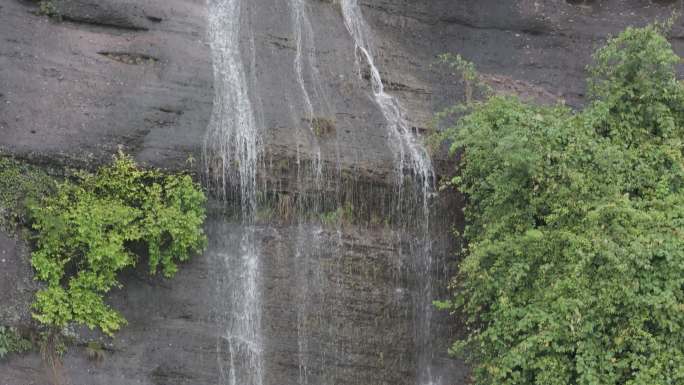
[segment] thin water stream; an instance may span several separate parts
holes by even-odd
[[[418,280],[418,288],[415,303],[415,316],[416,320],[414,328],[417,348],[417,382],[421,385],[434,385],[440,383],[433,374],[431,365],[433,350],[430,341],[431,333],[433,285],[431,273],[433,261],[430,234],[430,214],[429,201],[435,185],[435,176],[428,153],[411,130],[405,111],[399,100],[386,92],[380,72],[376,64],[371,29],[365,20],[357,0],[340,0],[345,25],[354,42],[357,73],[362,76],[361,66],[366,65],[370,74],[371,89],[375,100],[385,119],[387,134],[395,153],[397,215],[402,217],[398,222],[407,226],[408,230],[416,232],[409,241],[410,246],[408,251]],[[405,174],[412,176],[410,181],[405,180]],[[419,207],[410,207],[406,210],[406,205]]]
[[[215,256],[223,265],[225,277],[219,287],[223,306],[219,321],[219,333],[217,345],[221,385],[262,385],[264,376],[263,369],[263,343],[261,333],[261,291],[260,252],[256,244],[254,223],[257,211],[257,168],[262,149],[260,132],[257,127],[248,89],[249,85],[242,59],[240,40],[242,0],[209,0],[209,37],[212,50],[215,84],[214,107],[204,146],[205,173],[208,177],[208,182],[225,202],[238,197],[243,226],[237,231],[221,227],[213,236],[220,245]]]

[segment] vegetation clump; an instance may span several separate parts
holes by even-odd
[[[338,207],[333,211],[327,211],[320,214],[319,217],[322,224],[329,226],[333,226],[347,224],[354,222],[354,208],[352,204],[347,202],[342,206]]]
[[[150,273],[162,272],[166,278],[176,274],[178,263],[203,250],[207,241],[202,227],[205,217],[205,195],[188,175],[166,175],[154,170],[141,170],[129,156],[119,154],[111,165],[103,167],[93,174],[82,172],[76,174],[75,178],[58,184],[55,193],[29,206],[33,229],[37,231],[36,248],[31,259],[37,278],[45,283],[46,287],[38,291],[33,305],[35,318],[43,324],[58,330],[73,322],[100,329],[110,336],[125,323],[124,317],[105,303],[104,295],[113,288],[121,286],[116,275],[124,269],[135,266],[141,257],[147,257]]]
[[[335,122],[333,119],[325,117],[316,117],[311,120],[311,126],[313,131],[315,135],[319,137],[331,134],[335,131]]]
[[[38,167],[26,164],[8,157],[0,157],[0,215],[2,219],[0,223],[7,230],[9,230],[18,224],[26,221],[26,202],[32,200],[38,199],[51,191],[55,186],[54,179]]]
[[[52,18],[60,19],[60,14],[54,0],[39,0],[38,3],[38,14]]]
[[[5,358],[8,354],[25,352],[32,349],[33,345],[29,340],[23,338],[16,329],[4,326],[0,326],[0,359]]]
[[[469,112],[443,134],[452,141],[452,153],[459,151],[458,172],[451,183],[467,196],[464,257],[458,275],[452,280],[453,297],[437,305],[467,315],[468,336],[454,344],[452,352],[466,357],[473,363],[475,384],[518,385],[660,385],[684,383],[684,160],[682,156],[684,132],[684,87],[676,78],[675,65],[681,61],[663,35],[664,26],[653,25],[642,28],[629,28],[596,52],[590,80],[591,102],[582,112],[574,112],[563,106],[543,107],[526,104],[513,97],[496,96],[468,104]]]

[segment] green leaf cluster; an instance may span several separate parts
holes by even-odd
[[[653,25],[642,28],[629,28],[597,51],[590,73],[591,102],[581,113],[562,106],[545,107],[526,104],[515,98],[497,96],[469,104],[469,113],[446,131],[453,153],[458,153],[458,171],[452,182],[467,197],[464,258],[452,283],[453,297],[436,305],[467,315],[467,337],[455,343],[451,352],[467,357],[473,364],[476,384],[517,385],[667,385],[684,384],[684,165],[682,142],[684,131],[684,86],[676,78],[675,65],[681,61],[663,35],[663,26]]]
[[[38,14],[46,16],[53,18],[59,18],[60,14],[56,4],[54,0],[40,0],[38,3]]]
[[[0,360],[11,353],[21,353],[32,349],[32,344],[29,340],[22,338],[16,329],[4,326],[0,326]]]
[[[124,269],[135,266],[141,256],[147,256],[150,274],[161,271],[165,277],[171,277],[177,272],[179,262],[186,261],[192,254],[201,252],[207,243],[203,230],[206,197],[199,187],[188,175],[166,175],[156,170],[141,170],[127,155],[119,154],[111,165],[103,167],[93,174],[81,172],[74,179],[58,184],[56,193],[31,206],[32,227],[37,231],[36,249],[32,254],[32,263],[38,279],[46,283],[46,287],[37,292],[34,304],[34,317],[43,324],[60,329],[72,322],[100,329],[110,336],[125,323],[124,318],[104,302],[104,295],[113,288],[121,286],[117,278],[118,273]]]
[[[34,201],[51,192],[55,185],[53,179],[44,171],[37,167],[0,155],[0,214],[2,217],[0,224],[8,230],[10,230],[15,227],[17,223],[24,223],[26,220],[26,202],[30,201]]]

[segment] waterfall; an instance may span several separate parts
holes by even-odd
[[[322,167],[321,150],[316,138],[317,134],[314,125],[316,117],[312,100],[304,79],[305,64],[309,64],[307,68],[314,84],[314,94],[317,100],[321,100],[320,81],[317,69],[315,63],[315,58],[312,52],[314,50],[312,26],[306,12],[304,0],[289,0],[295,44],[294,70],[304,103],[306,114],[305,120],[308,124],[311,146],[314,152],[314,158],[312,165],[314,184],[317,190],[321,191],[322,173]]]
[[[358,75],[362,77],[361,62],[366,64],[370,73],[370,80],[374,100],[385,118],[387,131],[396,160],[395,164],[398,207],[395,214],[402,218],[399,222],[412,227],[418,234],[412,238],[410,250],[413,265],[418,281],[418,292],[415,300],[415,334],[417,349],[417,383],[421,385],[436,384],[440,381],[433,375],[431,364],[433,353],[430,340],[433,289],[431,276],[432,256],[429,222],[429,197],[434,192],[435,177],[428,153],[411,131],[404,109],[399,100],[386,92],[380,72],[375,63],[374,54],[370,29],[363,16],[357,0],[340,0],[345,25],[354,42],[356,68]],[[405,178],[405,172],[412,176],[412,186]],[[413,214],[414,218],[405,218]]]
[[[361,77],[361,69],[359,59],[360,52],[361,58],[369,66],[371,83],[374,99],[381,111],[387,123],[387,130],[398,159],[396,165],[399,185],[403,185],[404,172],[406,168],[421,182],[422,196],[427,197],[434,184],[434,175],[429,157],[425,149],[417,140],[411,131],[403,108],[398,99],[386,93],[379,70],[375,65],[369,27],[366,23],[356,0],[342,0],[341,4],[345,25],[355,44],[355,53],[357,72]],[[422,202],[425,208],[424,212],[427,216],[427,199]]]
[[[219,338],[217,346],[221,385],[262,385],[266,381],[264,333],[262,322],[262,283],[270,262],[262,260],[259,239],[261,228],[256,227],[258,204],[270,193],[278,199],[282,198],[279,191],[271,192],[268,186],[257,186],[258,172],[262,167],[264,141],[257,117],[261,113],[254,69],[257,58],[253,31],[247,25],[249,3],[238,0],[209,0],[209,35],[213,58],[215,82],[214,109],[205,139],[203,156],[208,187],[225,203],[234,203],[241,219],[239,226],[220,222],[210,230],[210,254],[217,262],[217,285]],[[335,305],[326,306],[326,300],[349,301],[344,296],[342,259],[321,261],[331,247],[354,247],[343,242],[339,227],[337,245],[320,225],[311,225],[311,215],[339,209],[343,201],[340,196],[326,197],[332,190],[324,163],[321,143],[327,145],[315,130],[316,118],[330,117],[333,109],[326,98],[318,70],[314,33],[307,11],[307,0],[287,0],[294,44],[291,66],[296,94],[289,102],[297,137],[297,189],[283,199],[283,204],[296,203],[296,242],[293,254],[296,313],[296,361],[298,365],[298,385],[335,383],[338,372],[329,372],[331,360],[352,359],[347,354],[350,343],[339,336],[352,330],[340,331],[345,319],[335,316]],[[432,289],[430,277],[432,263],[431,256],[429,198],[434,189],[434,175],[428,154],[412,130],[400,101],[385,91],[380,72],[376,65],[370,30],[364,19],[356,0],[341,0],[344,23],[355,44],[356,70],[361,75],[361,65],[368,68],[373,99],[385,121],[386,136],[394,157],[396,180],[393,196],[393,215],[406,237],[399,240],[398,245],[409,243],[412,273],[418,283],[415,304],[415,344],[417,348],[418,384],[438,384],[431,373],[430,333]],[[308,154],[299,153],[302,143]],[[332,282],[334,291],[327,290]],[[243,57],[252,61],[243,63]]]
[[[309,385],[309,372],[312,362],[310,340],[312,332],[309,318],[320,309],[315,309],[309,304],[312,296],[320,295],[321,284],[320,273],[313,276],[319,278],[312,281],[311,272],[320,272],[320,254],[322,245],[319,236],[323,229],[305,226],[307,212],[317,213],[322,209],[321,204],[324,179],[321,149],[317,139],[319,134],[314,127],[317,118],[316,110],[308,88],[312,88],[313,95],[318,104],[325,100],[316,61],[314,35],[304,0],[289,0],[289,4],[295,47],[293,66],[295,76],[303,102],[305,115],[304,119],[296,119],[295,125],[304,120],[308,126],[308,133],[304,133],[310,140],[313,159],[310,167],[301,168],[299,160],[297,174],[299,188],[303,189],[306,179],[313,179],[313,198],[307,198],[303,193],[297,198],[298,212],[297,241],[295,247],[295,263],[297,272],[294,284],[298,286],[297,315],[297,339],[298,385]]]
[[[218,243],[214,257],[223,264],[222,271],[225,276],[220,281],[218,294],[222,301],[217,349],[219,363],[221,384],[238,385],[263,385],[263,344],[261,334],[260,254],[255,239],[254,223],[257,209],[257,171],[262,145],[249,95],[249,83],[246,76],[240,46],[241,0],[209,0],[209,36],[212,52],[215,83],[215,92],[212,115],[204,145],[205,174],[209,177],[208,183],[226,203],[239,195],[240,210],[243,225],[238,230],[219,225],[212,237],[214,242]]]
[[[264,351],[261,333],[261,302],[259,286],[260,279],[259,252],[255,245],[255,229],[250,226],[232,226],[225,223],[218,223],[209,232],[214,258],[224,264],[218,266],[217,295],[219,302],[219,309],[223,311],[220,315],[217,355],[219,370],[220,385],[263,385],[263,357]]]
[[[212,176],[219,192],[227,195],[232,186],[239,186],[239,193],[243,217],[248,221],[253,218],[256,210],[256,182],[257,164],[261,147],[261,140],[256,125],[248,90],[248,85],[241,58],[240,43],[240,20],[241,0],[210,0],[209,31],[210,42],[212,50],[215,84],[215,92],[212,115],[204,145],[206,174]]]

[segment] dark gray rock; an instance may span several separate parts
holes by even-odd
[[[65,384],[86,385],[148,384],[153,385],[188,384],[216,384],[218,373],[216,354],[216,326],[213,315],[216,292],[210,274],[212,270],[210,259],[198,257],[185,265],[173,280],[148,276],[144,264],[122,279],[125,289],[112,291],[109,302],[115,308],[121,311],[129,323],[112,341],[86,329],[78,330],[78,337],[62,360],[63,364],[59,374]],[[0,385],[46,385],[54,380],[41,358],[38,351],[25,355],[11,356],[9,360],[0,361]],[[27,270],[25,259],[19,267],[0,271],[2,311],[0,323],[15,322],[15,314],[25,314],[31,299],[31,291],[22,290],[24,280],[31,275]],[[88,343],[93,341],[102,342],[103,349],[97,358],[89,351]],[[15,241],[7,241],[0,233],[0,246],[9,253]],[[8,263],[0,263],[0,269],[17,264],[8,260]],[[27,319],[22,319],[24,325],[29,324]],[[17,305],[6,309],[6,305]]]
[[[28,254],[28,245],[16,235],[12,235],[0,230],[0,325],[21,326],[30,323],[31,319],[28,306],[33,296],[33,292],[37,286],[33,279],[33,275]]]
[[[453,102],[455,88],[447,86],[454,81],[440,74],[426,71],[427,65],[435,60],[435,55],[447,52],[461,54],[465,59],[473,61],[481,72],[496,75],[502,75],[531,84],[559,96],[572,106],[580,106],[585,98],[586,66],[591,63],[591,54],[611,35],[615,35],[628,26],[641,26],[658,20],[662,21],[684,6],[681,0],[657,2],[645,0],[617,0],[577,2],[562,0],[521,0],[506,2],[491,0],[470,0],[458,1],[362,0],[368,17],[391,54],[385,57],[383,66],[395,72],[395,68],[408,72],[432,85],[433,107],[440,107]],[[671,41],[677,52],[682,53],[684,49],[680,36],[684,22],[680,17],[673,28]]]
[[[54,11],[61,19],[71,21],[99,26],[119,28],[124,30],[143,31],[149,30],[148,24],[152,23],[159,23],[164,20],[162,11],[141,5],[137,2],[107,1],[107,0],[96,2],[88,0],[55,0],[51,3]]]
[[[266,384],[301,384],[303,370],[310,384],[409,384],[415,375],[414,292],[418,283],[412,272],[408,255],[402,255],[394,232],[382,227],[371,228],[346,224],[320,226],[264,223],[256,228],[257,246],[261,252],[262,314]],[[232,279],[241,273],[227,270],[227,256],[239,250],[240,235],[245,229],[241,226],[218,217],[210,219],[207,225],[210,242],[207,252],[184,265],[172,280],[148,276],[144,264],[122,279],[124,289],[111,292],[109,304],[122,311],[129,323],[111,340],[86,330],[80,330],[78,339],[63,358],[63,367],[60,372],[66,383],[76,385],[125,385],[129,384],[170,385],[218,384],[228,371],[218,363],[228,355],[222,347],[226,318],[231,316],[231,309],[223,303]],[[43,384],[46,376],[39,354],[33,353],[23,356],[14,356],[7,362],[0,362],[0,384]],[[95,360],[89,355],[87,343],[91,341],[104,341],[102,356]],[[460,382],[467,371],[461,369],[449,379]],[[441,333],[438,346],[443,349],[448,342]]]
[[[183,167],[188,155],[198,155],[210,113],[213,91],[209,49],[206,37],[206,10],[204,2],[191,1],[57,0],[55,5],[67,21],[59,23],[37,15],[30,2],[8,1],[1,10],[0,89],[0,146],[16,154],[78,160],[81,164],[106,161],[118,145],[154,166]],[[377,59],[388,89],[401,98],[416,129],[427,129],[433,113],[461,97],[460,85],[438,67],[430,68],[438,53],[455,52],[476,63],[483,72],[537,86],[577,107],[585,96],[585,66],[590,63],[590,54],[606,37],[630,25],[640,25],[667,17],[682,6],[681,1],[654,3],[642,0],[619,0],[573,4],[563,0],[499,2],[495,1],[452,1],[364,0],[362,5],[376,35]],[[383,173],[391,162],[381,116],[368,97],[368,81],[356,77],[352,44],[341,21],[339,9],[331,2],[311,1],[308,6],[323,97],[314,101],[316,113],[335,122],[334,131],[320,138],[306,137],[306,118],[293,69],[294,45],[287,1],[270,1],[246,4],[245,29],[251,30],[255,45],[254,63],[247,68],[257,79],[253,93],[258,96],[259,122],[267,134],[268,155],[274,158],[295,158],[298,146],[305,153],[315,138],[328,162]],[[673,45],[682,50],[682,22],[673,29]]]
[[[109,160],[119,146],[155,166],[179,168],[191,154],[196,156],[210,114],[213,91],[209,49],[205,41],[206,10],[203,2],[177,0],[160,2],[84,1],[59,1],[55,3],[58,10],[64,12],[64,21],[60,22],[35,14],[37,10],[31,2],[5,1],[0,12],[0,87],[3,95],[0,99],[0,147],[14,154],[41,160],[65,162],[80,166],[87,166]],[[155,58],[131,64],[119,58],[127,56]],[[149,17],[162,20],[152,22]]]
[[[242,44],[244,60],[259,129],[263,130],[265,147],[261,179],[279,198],[312,192],[311,174],[304,165],[319,147],[325,164],[323,212],[349,201],[367,222],[323,227],[300,216],[285,222],[269,216],[256,230],[261,256],[262,326],[266,384],[413,384],[416,373],[415,293],[420,283],[407,252],[408,238],[382,227],[393,192],[394,161],[383,119],[371,97],[367,69],[355,65],[354,49],[335,1],[309,0],[306,8],[313,32],[305,51],[308,69],[304,82],[313,94],[314,119],[326,122],[324,131],[314,135],[294,67],[296,50],[289,2],[282,0],[243,1]],[[207,7],[201,0],[54,0],[63,22],[38,16],[33,2],[8,0],[0,6],[0,149],[35,162],[90,167],[107,161],[119,146],[147,164],[173,169],[188,168],[187,157],[199,157],[212,106],[213,74],[207,35]],[[585,101],[585,68],[593,51],[609,36],[627,27],[667,18],[683,1],[612,0],[589,2],[515,0],[361,0],[362,9],[374,32],[377,63],[388,91],[400,98],[415,130],[429,133],[432,114],[464,97],[459,80],[434,64],[437,54],[455,52],[476,63],[496,89],[546,103],[561,99],[576,107]],[[233,272],[227,270],[222,251],[239,249],[234,237],[246,229],[212,209],[210,249],[184,266],[173,280],[148,277],[143,268],[124,277],[125,289],[112,294],[111,302],[130,322],[112,342],[95,333],[79,330],[79,344],[64,357],[64,375],[73,385],[164,384],[216,384],[224,380],[227,355],[222,337],[232,310],[225,300]],[[9,264],[0,263],[0,323],[30,323],[28,307],[34,286],[23,243],[0,233],[0,250],[11,256]],[[435,242],[433,275],[441,296],[453,265],[451,227],[462,222],[457,202],[440,202],[431,225]],[[462,330],[446,314],[434,318],[433,360],[445,383],[466,384],[467,370],[461,363],[445,357],[446,347]],[[0,385],[46,384],[38,353],[0,362]],[[105,340],[104,360],[89,360],[86,344],[90,340]],[[684,49],[682,21],[676,22],[671,39],[678,53]],[[314,66],[320,75],[319,84],[309,73]]]

